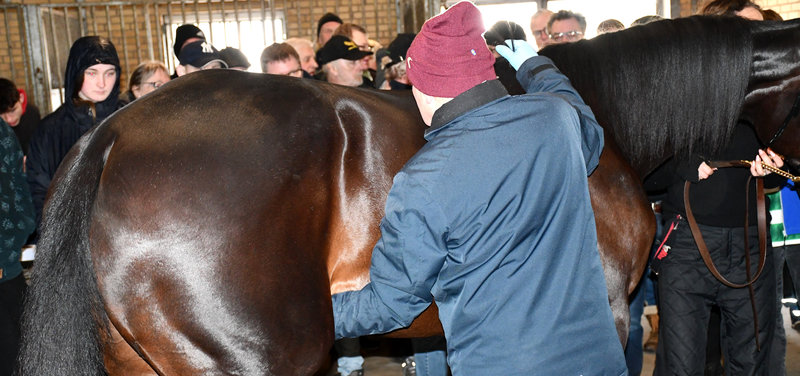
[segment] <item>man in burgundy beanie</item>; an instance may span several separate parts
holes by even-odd
[[[501,45],[496,48],[518,71],[517,78],[529,94],[510,97],[493,73],[494,58],[484,43],[481,13],[470,2],[461,2],[426,22],[407,52],[407,70],[422,118],[430,127],[424,135],[428,142],[396,175],[386,203],[380,239],[373,250],[369,282],[361,290],[339,293],[332,296],[336,338],[383,333],[407,326],[435,300],[447,342],[447,359],[453,375],[627,375],[626,365],[608,301],[607,291],[598,251],[595,225],[586,178],[596,168],[603,145],[602,131],[592,113],[566,79],[546,57],[539,57],[525,41],[506,41],[514,50]]]

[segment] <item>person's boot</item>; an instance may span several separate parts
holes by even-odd
[[[643,351],[650,353],[655,353],[657,347],[658,341],[658,337],[659,317],[657,313],[644,315],[646,318],[651,328],[650,334],[649,335],[643,346]]]

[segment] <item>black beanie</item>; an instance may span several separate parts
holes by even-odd
[[[328,12],[321,17],[318,22],[317,32],[317,36],[318,38],[322,25],[323,25],[328,22],[334,21],[339,23],[342,24],[343,22],[341,18],[335,14],[333,13]]]

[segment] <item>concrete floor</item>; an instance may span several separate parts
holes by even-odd
[[[783,309],[784,322],[787,338],[787,345],[786,364],[787,376],[800,376],[800,332],[791,328],[788,310],[785,306]],[[401,363],[403,359],[401,355],[396,357],[379,355],[365,357],[365,376],[402,376],[402,372]],[[652,376],[656,355],[645,353],[642,375]],[[643,318],[642,322],[644,326],[645,340],[650,330],[647,320]]]

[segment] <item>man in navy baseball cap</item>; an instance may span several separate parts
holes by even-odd
[[[180,64],[176,68],[176,72],[178,76],[182,76],[186,74],[201,70],[221,68],[227,68],[227,64],[220,55],[218,50],[209,43],[205,41],[196,41],[190,43],[183,47],[178,57]]]

